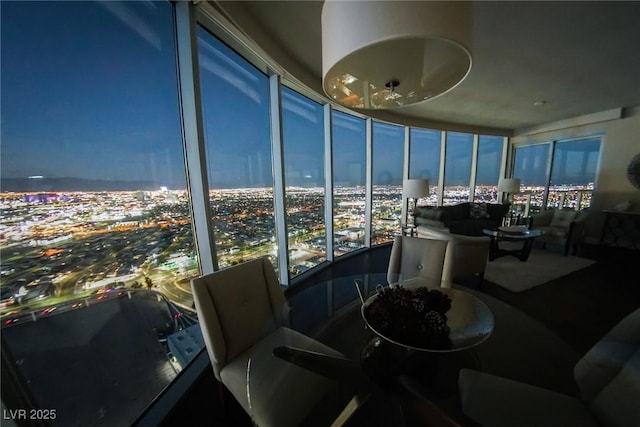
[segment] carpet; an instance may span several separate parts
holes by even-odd
[[[526,263],[512,256],[505,256],[492,261],[488,261],[484,277],[487,280],[497,284],[513,292],[521,292],[581,269],[582,269],[596,262],[592,260],[575,256],[565,256],[551,251],[533,248]]]

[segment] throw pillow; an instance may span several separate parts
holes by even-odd
[[[555,210],[550,224],[551,227],[556,227],[566,229],[568,229],[572,221],[575,219],[578,212],[574,210]]]
[[[478,219],[483,218],[490,218],[487,205],[484,203],[478,204],[480,203],[472,203],[470,206],[470,218]]]

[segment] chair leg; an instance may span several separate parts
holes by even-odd
[[[229,415],[227,402],[225,386],[221,382],[216,380],[217,384],[217,390],[219,401],[220,401],[222,406],[222,410],[226,418]]]

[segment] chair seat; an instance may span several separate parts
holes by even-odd
[[[254,419],[259,426],[297,426],[308,414],[310,407],[321,401],[328,392],[335,390],[336,382],[332,380],[274,356],[273,349],[279,346],[289,346],[334,356],[343,356],[342,354],[319,342],[287,327],[281,327],[265,337],[248,350],[242,353],[220,371],[223,382],[241,405]],[[249,374],[247,370],[251,358],[251,366]],[[251,400],[250,406],[248,394]]]
[[[485,427],[510,427],[514,426],[525,427],[529,426],[534,427],[595,427],[599,425],[585,404],[576,398],[528,384],[492,375],[469,369],[461,369],[459,377],[459,384],[462,408],[465,414]]]

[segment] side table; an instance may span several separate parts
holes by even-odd
[[[535,229],[520,233],[510,233],[499,230],[483,229],[483,233],[491,238],[489,257],[489,261],[493,261],[497,258],[508,255],[514,256],[523,262],[526,262],[533,246],[534,240],[536,237],[540,237],[543,233],[542,231]],[[506,249],[499,246],[499,243],[504,241],[511,242],[522,242],[523,244],[521,248],[517,249]]]

